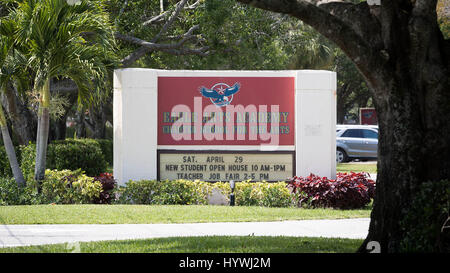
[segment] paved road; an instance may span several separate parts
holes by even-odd
[[[327,220],[312,220],[269,222],[198,223],[184,224],[129,224],[107,225],[76,225],[72,224],[58,225],[0,225],[0,247],[6,247],[63,243],[112,240],[136,239],[185,236],[206,236],[221,235],[244,236],[250,235],[261,236],[297,236],[364,239],[368,233],[369,219],[365,218],[357,219]]]

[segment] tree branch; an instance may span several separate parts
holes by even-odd
[[[146,25],[161,23],[166,16],[168,15],[168,11],[166,11],[158,15],[153,17],[146,21],[142,23],[142,26],[148,26]]]
[[[169,54],[181,56],[179,55],[192,55],[207,56],[210,54],[209,47],[207,46],[205,47],[204,47],[196,49],[187,48],[175,49],[165,49],[160,51],[162,51]]]
[[[142,26],[147,26],[153,24],[158,24],[162,23],[169,13],[169,11],[167,10],[160,14],[150,18],[142,23]],[[184,9],[189,10],[191,10],[196,8],[200,5],[201,1],[202,0],[198,0],[198,1],[190,5],[184,7]]]
[[[357,66],[362,73],[367,76],[376,67],[382,66],[386,60],[381,53],[383,46],[381,42],[380,25],[376,16],[371,13],[372,9],[377,7],[369,7],[367,3],[354,4],[342,1],[336,1],[326,0],[322,1],[314,0],[236,0],[239,2],[263,9],[271,11],[290,15],[299,19],[311,26],[324,36],[338,45]]]
[[[131,37],[125,37],[125,35],[119,36],[115,35],[118,39],[123,38],[130,42],[134,41],[135,44],[140,44],[141,47],[126,57],[121,61],[124,67],[130,66],[131,65],[146,54],[154,50],[155,50],[155,46],[157,42],[167,31],[170,28],[174,21],[178,16],[181,11],[186,4],[188,0],[182,0],[176,4],[175,9],[172,14],[168,20],[163,26],[158,34],[149,42],[141,41],[137,38],[132,39]]]
[[[176,7],[174,11],[167,22],[164,25],[160,31],[152,40],[152,42],[154,42],[158,41],[161,36],[168,30],[173,23],[175,19],[176,18],[177,18],[179,14],[187,2],[189,0],[182,0],[176,4]]]
[[[162,51],[170,54],[177,55],[186,55],[191,54],[196,55],[205,56],[209,54],[209,47],[193,48],[182,48],[188,41],[192,40],[197,39],[197,36],[192,33],[200,27],[196,25],[188,30],[185,34],[173,38],[178,38],[181,40],[176,43],[163,44],[145,41],[135,37],[118,33],[114,33],[116,38],[139,46],[141,47],[133,53],[128,56],[130,59],[125,59],[121,62],[125,65],[133,63],[140,58],[146,54],[153,51]]]
[[[199,27],[200,26],[196,25],[192,27],[186,33],[182,35],[177,37],[172,37],[175,38],[181,39],[178,43],[166,44],[162,44],[150,42],[145,41],[135,37],[118,33],[115,33],[115,38],[135,44],[146,48],[152,51],[156,50],[169,49],[173,49],[178,48],[182,46],[188,41],[194,39],[196,39],[196,36],[191,34],[199,28]]]

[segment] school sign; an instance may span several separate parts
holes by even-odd
[[[132,179],[184,179],[210,181],[248,180],[259,181],[282,181],[295,175],[307,176],[311,173],[334,178],[336,166],[335,160],[336,76],[334,72],[324,71],[173,71],[146,69],[121,69],[114,72],[114,175],[121,185]]]

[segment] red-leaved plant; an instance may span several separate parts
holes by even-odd
[[[99,204],[110,204],[112,199],[114,196],[114,190],[116,186],[116,182],[112,174],[110,173],[102,173],[98,176],[94,177],[94,181],[98,181],[102,184],[102,188],[103,190],[100,194],[99,198],[94,200],[94,203]]]
[[[349,209],[362,208],[369,204],[375,193],[375,182],[365,173],[352,173],[337,173],[337,179],[329,179],[325,177],[321,177],[311,174],[307,177],[294,177],[289,181],[288,186],[297,197],[299,206],[316,207],[329,207],[343,209]]]

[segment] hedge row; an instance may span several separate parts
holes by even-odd
[[[125,187],[120,187],[117,192],[117,198],[116,203],[127,204],[156,204],[160,205],[177,204],[181,205],[202,204],[208,204],[208,198],[212,193],[213,189],[218,189],[226,200],[229,201],[230,187],[228,183],[212,183],[200,181],[176,180],[171,181],[143,180],[138,181],[129,181]],[[285,182],[272,183],[262,182],[253,182],[246,181],[242,182],[237,182],[235,187],[236,205],[241,206],[289,207],[295,205],[294,200]]]
[[[48,169],[65,170],[63,169],[73,170],[82,169],[88,176],[95,176],[107,170],[108,165],[112,165],[113,157],[113,144],[111,140],[85,139],[67,139],[52,142],[48,146],[46,168]],[[34,173],[36,147],[34,143],[27,146],[20,146],[16,148],[16,154],[26,180],[30,180]],[[0,145],[0,177],[12,177],[12,173],[4,147]]]
[[[24,205],[53,203],[58,204],[86,204],[90,203],[103,204],[113,203],[120,204],[176,205],[207,205],[214,189],[219,190],[228,203],[230,188],[228,183],[212,183],[199,181],[177,180],[168,181],[144,180],[128,182],[126,186],[118,188],[111,174],[102,174],[96,177],[89,177],[79,170],[75,171],[65,170],[60,171],[52,170],[47,170],[44,180],[41,185],[41,192],[37,193],[35,182],[29,182],[25,188],[18,187],[14,180],[10,178],[0,178],[0,205]],[[259,182],[252,183],[245,181],[236,183],[236,205],[243,206],[288,207],[296,204],[292,198],[293,197],[284,182],[273,183]]]
[[[62,204],[87,203],[107,204],[111,203],[126,204],[167,205],[204,205],[213,202],[217,204],[228,204],[231,191],[229,184],[221,182],[213,183],[199,181],[177,180],[167,181],[148,180],[130,181],[124,186],[118,188],[111,174],[104,173],[95,177],[89,177],[80,170],[75,171],[65,170],[47,170],[45,179],[41,186],[41,192],[37,194],[35,182],[31,179],[25,189],[19,188],[13,179],[0,179],[0,205],[53,203]],[[235,193],[236,205],[241,206],[288,207],[294,206],[312,208],[321,207],[328,207],[344,209],[353,208],[362,208],[368,204],[373,196],[374,188],[374,182],[367,178],[365,174],[344,173],[338,175],[337,180],[330,180],[312,175],[308,177],[295,177],[293,181],[272,183],[264,182],[236,182]]]

